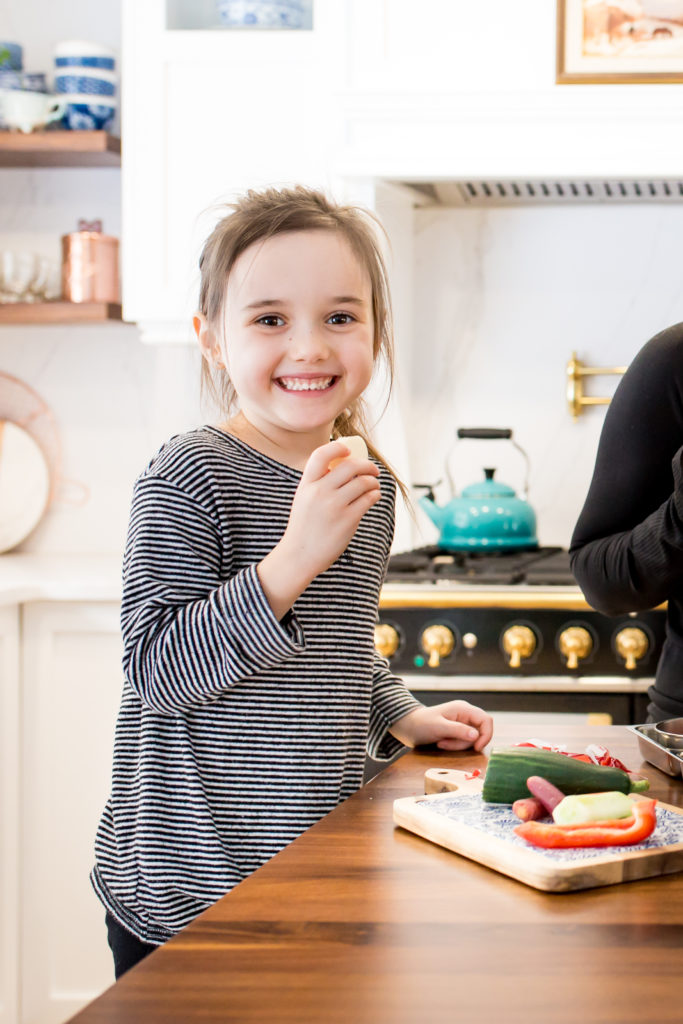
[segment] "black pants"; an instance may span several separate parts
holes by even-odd
[[[108,936],[108,943],[113,953],[115,972],[115,976],[117,980],[127,971],[157,948],[155,945],[144,943],[129,932],[107,911],[105,918]]]

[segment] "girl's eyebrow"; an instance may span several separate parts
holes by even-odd
[[[281,306],[286,304],[284,299],[263,299],[261,300],[257,300],[246,305],[243,309],[247,310],[252,309],[257,309],[270,306]]]
[[[256,300],[246,305],[243,309],[248,310],[258,309],[267,307],[282,306],[287,305],[287,300],[283,299],[271,298],[273,299],[266,299]],[[335,296],[330,300],[332,304],[355,304],[359,306],[366,306],[366,301],[360,297],[352,296]]]

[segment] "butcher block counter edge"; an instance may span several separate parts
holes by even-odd
[[[423,793],[425,771],[436,767],[485,769],[486,756],[423,749],[405,754],[231,892],[72,1019],[73,1024],[170,1024],[191,1021],[289,1022],[320,1021],[329,1024],[406,1024],[413,1021],[523,1021],[527,1024],[570,1023],[580,1018],[623,1024],[643,1021],[643,999],[648,1005],[647,1020],[680,1021],[680,1002],[669,997],[681,989],[679,960],[683,936],[683,875],[679,874],[567,894],[541,893],[392,825],[393,800]],[[600,743],[651,781],[650,796],[683,808],[683,784],[642,761],[634,735],[623,727],[571,726],[544,729],[543,739],[580,752],[590,743]],[[495,747],[530,739],[521,714],[518,725],[507,721],[495,738]],[[510,1010],[511,995],[522,1001]]]

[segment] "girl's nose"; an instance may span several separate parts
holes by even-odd
[[[295,359],[302,361],[320,360],[326,358],[330,352],[326,341],[319,331],[313,328],[302,328],[292,333],[290,337],[290,355]]]

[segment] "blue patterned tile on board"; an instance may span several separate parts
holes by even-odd
[[[683,814],[679,814],[657,805],[657,825],[654,833],[642,843],[619,846],[548,850],[532,846],[513,832],[514,826],[520,824],[520,820],[512,811],[511,805],[484,803],[479,795],[453,795],[436,801],[419,801],[418,806],[424,804],[431,812],[542,856],[565,862],[588,860],[609,854],[662,847],[683,842]]]

